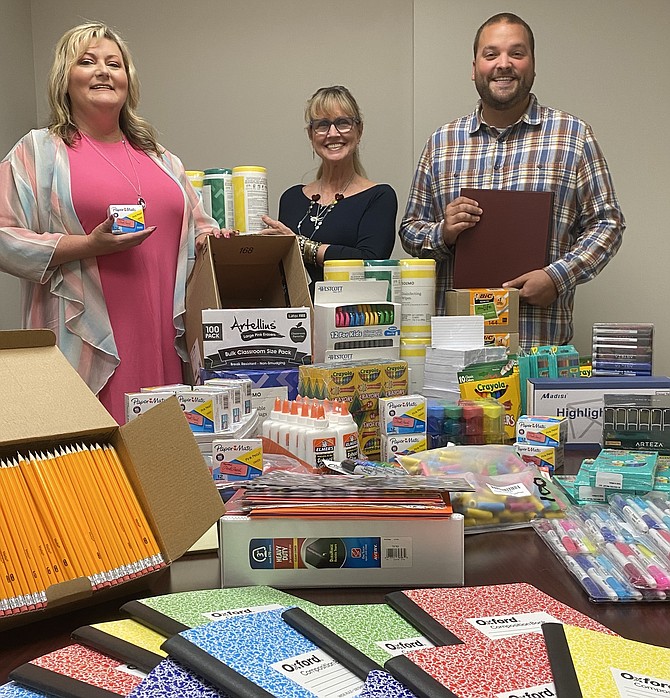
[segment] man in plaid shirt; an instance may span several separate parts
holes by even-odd
[[[530,91],[534,80],[534,36],[529,26],[515,14],[503,13],[491,17],[480,27],[475,38],[472,78],[481,99],[475,111],[438,129],[428,141],[419,160],[399,234],[403,247],[411,256],[437,259],[436,313],[444,314],[445,290],[452,287],[454,244],[458,236],[476,224],[482,212],[476,201],[459,195],[462,188],[554,191],[553,223],[548,265],[507,281],[505,285],[520,289],[520,344],[524,349],[541,344],[566,344],[573,336],[572,312],[576,285],[596,277],[620,247],[625,224],[605,159],[588,124],[569,114],[540,104]]]

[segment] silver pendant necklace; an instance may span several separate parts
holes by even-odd
[[[146,201],[142,196],[140,179],[138,174],[126,141],[125,136],[121,139],[136,180],[136,186],[131,180],[123,171],[100,150],[88,135],[81,131],[79,131],[80,134],[98,154],[126,180],[134,191],[137,197],[137,203],[144,209],[146,209]]]

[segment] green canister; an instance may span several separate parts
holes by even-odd
[[[364,260],[365,274],[365,279],[369,279],[384,280],[388,282],[387,302],[401,303],[401,279],[399,263],[397,259],[388,259],[386,260]]]
[[[212,168],[204,170],[202,193],[202,198],[205,211],[215,219],[221,228],[232,228],[234,219],[232,192],[232,170],[225,168]]]

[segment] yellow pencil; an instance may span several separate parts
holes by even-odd
[[[112,567],[110,567],[112,577],[116,582],[127,581],[130,577],[130,571],[126,565],[119,548],[118,537],[112,529],[111,515],[106,502],[100,493],[97,481],[91,471],[86,452],[79,444],[69,449],[71,462],[74,468],[75,480],[90,504],[90,509],[98,531],[103,549],[108,555]]]
[[[47,584],[40,566],[37,562],[34,544],[28,533],[23,503],[18,501],[13,486],[13,469],[4,461],[0,470],[3,479],[0,491],[9,495],[4,498],[5,512],[10,522],[10,531],[13,537],[15,546],[18,553],[29,583],[32,587],[38,607],[46,605],[46,592]]]
[[[110,567],[106,555],[102,550],[96,533],[93,528],[90,514],[87,510],[87,503],[81,501],[81,497],[73,486],[71,476],[64,451],[56,450],[53,455],[52,468],[52,475],[60,488],[65,500],[70,518],[70,525],[76,528],[76,534],[79,538],[79,544],[85,549],[87,557],[92,570],[97,576],[103,586],[109,586],[112,582],[109,572]]]
[[[166,565],[154,535],[127,477],[114,446],[107,445],[101,450],[107,457],[111,470],[115,477],[119,488],[128,506],[141,540],[146,546],[149,557],[156,567],[162,567]]]
[[[136,524],[135,510],[128,500],[128,495],[116,475],[116,466],[107,455],[105,449],[97,444],[91,449],[91,455],[95,463],[96,471],[104,485],[108,498],[114,504],[114,508],[120,519],[121,527],[125,534],[128,545],[132,548],[138,573],[142,574],[154,570],[154,562],[151,558],[151,552],[147,542]]]
[[[128,572],[132,576],[137,576],[142,570],[139,563],[143,555],[137,543],[131,534],[130,523],[124,513],[118,501],[119,497],[115,489],[110,487],[108,468],[98,468],[97,459],[98,455],[94,449],[88,446],[81,446],[81,452],[87,463],[90,477],[96,484],[100,498],[107,510],[111,529],[115,533],[113,537],[119,552],[119,556]]]
[[[8,562],[13,577],[14,587],[18,594],[25,599],[26,610],[34,610],[39,602],[38,594],[34,580],[26,575],[25,562],[20,552],[20,547],[16,545],[17,532],[13,529],[14,521],[6,506],[7,498],[0,498],[0,523],[7,548]],[[7,491],[4,487],[4,467],[0,467],[0,491]]]
[[[10,485],[13,489],[13,495],[23,521],[28,542],[32,549],[36,565],[41,575],[45,590],[59,581],[54,571],[52,560],[44,540],[44,532],[41,526],[36,521],[36,514],[30,494],[26,487],[17,462],[14,458],[7,471],[10,476]]]
[[[110,585],[102,571],[102,566],[98,555],[89,538],[82,529],[82,520],[83,515],[72,500],[72,493],[68,491],[62,481],[58,460],[58,455],[49,452],[41,462],[42,470],[45,476],[44,480],[49,488],[54,501],[62,515],[65,526],[84,568],[84,573],[90,580],[94,588]]]
[[[53,494],[46,481],[46,477],[42,469],[42,461],[44,456],[29,453],[27,460],[20,464],[35,499],[40,509],[41,515],[46,527],[50,532],[52,542],[55,549],[58,553],[62,571],[66,579],[73,579],[86,576],[85,566],[72,540],[62,514],[53,498]]]

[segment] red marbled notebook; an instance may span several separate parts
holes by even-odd
[[[436,645],[455,643],[440,641],[439,635],[446,630],[466,644],[486,644],[502,638],[529,632],[541,634],[541,624],[549,622],[564,623],[610,634],[615,634],[600,623],[546,594],[530,584],[516,583],[510,584],[455,588],[418,589],[391,593],[386,596],[387,603]]]
[[[96,651],[76,643],[37,658],[18,667],[10,673],[10,679],[32,689],[55,695],[82,696],[89,698],[117,698],[117,696],[128,696],[141,681],[144,675],[131,667]]]
[[[386,662],[385,669],[420,698],[505,698],[513,696],[555,696],[553,677],[543,636],[534,632],[502,639],[487,645],[455,645],[418,650],[394,657]],[[445,690],[436,689],[434,681],[438,682]]]

